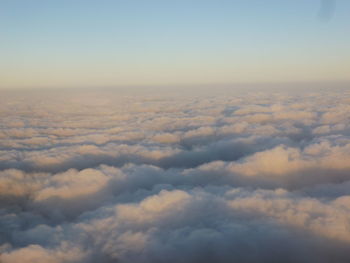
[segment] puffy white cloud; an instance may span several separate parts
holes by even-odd
[[[66,95],[53,92],[13,94],[9,91],[1,98],[0,111],[1,122],[0,127],[0,262],[88,262],[267,262],[349,262],[350,228],[350,112],[348,91],[325,91],[295,94],[280,91],[236,92],[226,90],[225,93],[208,92],[171,96],[165,93],[142,95],[112,91],[91,91],[84,95],[79,91],[68,91]]]
[[[21,248],[13,252],[5,253],[1,255],[1,261],[5,263],[19,262],[30,263],[40,263],[44,262],[51,263],[61,263],[65,262],[70,263],[77,262],[85,260],[85,256],[83,252],[77,248],[73,247],[69,244],[65,244],[62,248],[56,249],[54,250],[46,249],[39,245],[30,245],[24,248]]]

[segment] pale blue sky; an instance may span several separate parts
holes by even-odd
[[[243,1],[213,0],[114,0],[0,0],[0,88],[25,87],[66,87],[140,85],[161,85],[222,84],[248,82],[289,82],[350,81],[350,1],[346,0],[335,1],[334,11],[330,10],[329,18],[318,15],[322,0],[247,0]]]

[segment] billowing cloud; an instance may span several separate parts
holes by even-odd
[[[347,90],[294,93],[270,91],[260,92],[212,92],[172,95],[165,93],[142,95],[112,91],[93,91],[82,99],[79,91],[57,94],[52,92],[13,94],[6,92],[0,105],[0,263],[29,262],[77,262],[143,262],[350,262],[350,228],[350,94]]]

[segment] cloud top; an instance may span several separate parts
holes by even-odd
[[[47,93],[27,95],[5,93],[0,106],[0,251],[0,263],[25,262],[50,262],[54,263],[75,262],[141,262],[326,262],[350,262],[350,226],[350,92],[326,90],[298,93],[267,91],[229,92],[225,95],[204,93],[171,95],[161,94],[138,95],[94,91],[82,100],[78,91],[56,96]]]

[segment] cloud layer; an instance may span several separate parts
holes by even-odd
[[[189,94],[153,93],[143,95],[117,91],[53,92],[4,92],[0,100],[0,263],[32,262],[88,262],[273,262],[350,262],[350,91],[323,90],[294,93],[285,91],[249,90],[240,92],[201,92]]]

